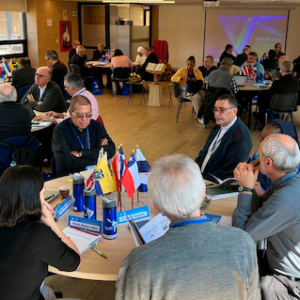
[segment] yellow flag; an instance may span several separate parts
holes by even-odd
[[[96,173],[94,177],[99,183],[103,194],[107,194],[108,193],[113,192],[116,190],[114,184],[110,171],[104,156],[100,159],[100,160],[95,169]]]
[[[111,166],[110,167],[110,173],[112,178],[114,189],[113,191],[117,191],[117,187],[115,174]]]
[[[12,73],[14,71],[14,67],[13,66],[12,61],[11,59],[8,63],[8,65]]]

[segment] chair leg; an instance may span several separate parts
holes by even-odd
[[[254,131],[255,131],[258,123],[258,119],[257,117],[255,123],[254,127]]]
[[[265,113],[265,125],[267,125],[268,121],[268,113]]]
[[[173,106],[172,99],[172,95],[173,87],[171,87],[173,86],[169,87],[169,103],[168,107]]]
[[[183,104],[184,103],[180,102],[178,108],[176,118],[176,123],[178,123],[180,112],[181,109]]]
[[[133,90],[132,86],[134,85],[130,84],[130,88],[128,102],[128,106],[131,100],[132,104],[133,103],[132,94],[132,88]]]

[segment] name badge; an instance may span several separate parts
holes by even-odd
[[[74,199],[72,196],[68,196],[64,201],[57,206],[54,212],[54,218],[58,219],[62,219],[61,218],[71,207],[73,205]]]
[[[137,220],[150,218],[150,210],[148,205],[146,206],[145,206],[129,210],[126,210],[126,214],[126,215],[125,215],[124,211],[118,212],[117,215],[117,219],[118,225],[127,223],[127,219],[126,216],[127,214],[128,218],[130,216],[133,220]]]
[[[69,215],[68,218],[68,226],[70,227],[74,227],[82,230],[86,230],[93,233],[100,234],[101,234],[102,224],[102,222],[97,220],[90,219],[78,217],[77,216]]]

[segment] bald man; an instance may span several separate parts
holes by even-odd
[[[25,107],[19,103],[16,103],[17,95],[16,89],[12,86],[8,84],[0,84],[0,140],[2,141],[8,138],[16,136],[29,136],[31,129],[31,118],[29,110]]]
[[[97,49],[93,51],[92,61],[93,60],[98,60],[102,59],[103,55],[105,58],[106,53],[104,45],[102,42],[99,42],[98,47]]]
[[[41,67],[36,70],[35,76],[35,84],[33,84],[21,100],[21,104],[29,103],[32,108],[37,111],[44,112],[50,111],[52,110],[60,113],[65,112],[66,108],[65,107],[65,100],[61,91],[60,87],[54,82],[50,81],[51,77],[51,71],[46,67]]]
[[[238,181],[240,186],[237,207],[233,215],[233,226],[238,227],[248,232],[255,242],[262,240],[267,239],[268,245],[266,252],[266,260],[261,266],[261,273],[262,277],[261,281],[262,295],[264,300],[272,300],[299,299],[300,283],[300,207],[299,203],[300,185],[300,175],[298,171],[300,160],[300,154],[299,147],[295,140],[289,136],[282,134],[273,134],[265,138],[259,147],[260,165],[258,169],[254,170],[252,164],[240,163],[234,171],[234,176]],[[259,171],[270,179],[272,184],[265,194],[258,197],[254,191],[254,187]],[[256,211],[252,211],[251,206],[253,200],[261,202],[260,208]],[[292,293],[298,289],[298,298]]]
[[[71,60],[74,54],[76,54],[76,50],[79,45],[81,45],[81,44],[78,40],[74,40],[73,43],[73,47],[70,51],[68,57],[69,57],[68,64],[72,63],[71,62]]]

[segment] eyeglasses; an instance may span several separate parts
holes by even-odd
[[[219,108],[214,108],[213,107],[212,112],[216,113],[215,112],[221,113],[219,114],[223,114],[226,110],[228,110],[236,107],[223,108],[225,107],[221,107]]]
[[[42,79],[44,77],[50,77],[48,75],[44,76],[46,75],[40,75],[42,74],[34,73],[36,74],[34,75],[40,79]]]
[[[92,117],[92,112],[84,113],[80,113],[72,112],[72,113],[77,119],[81,119],[85,117],[84,116],[88,119]]]

